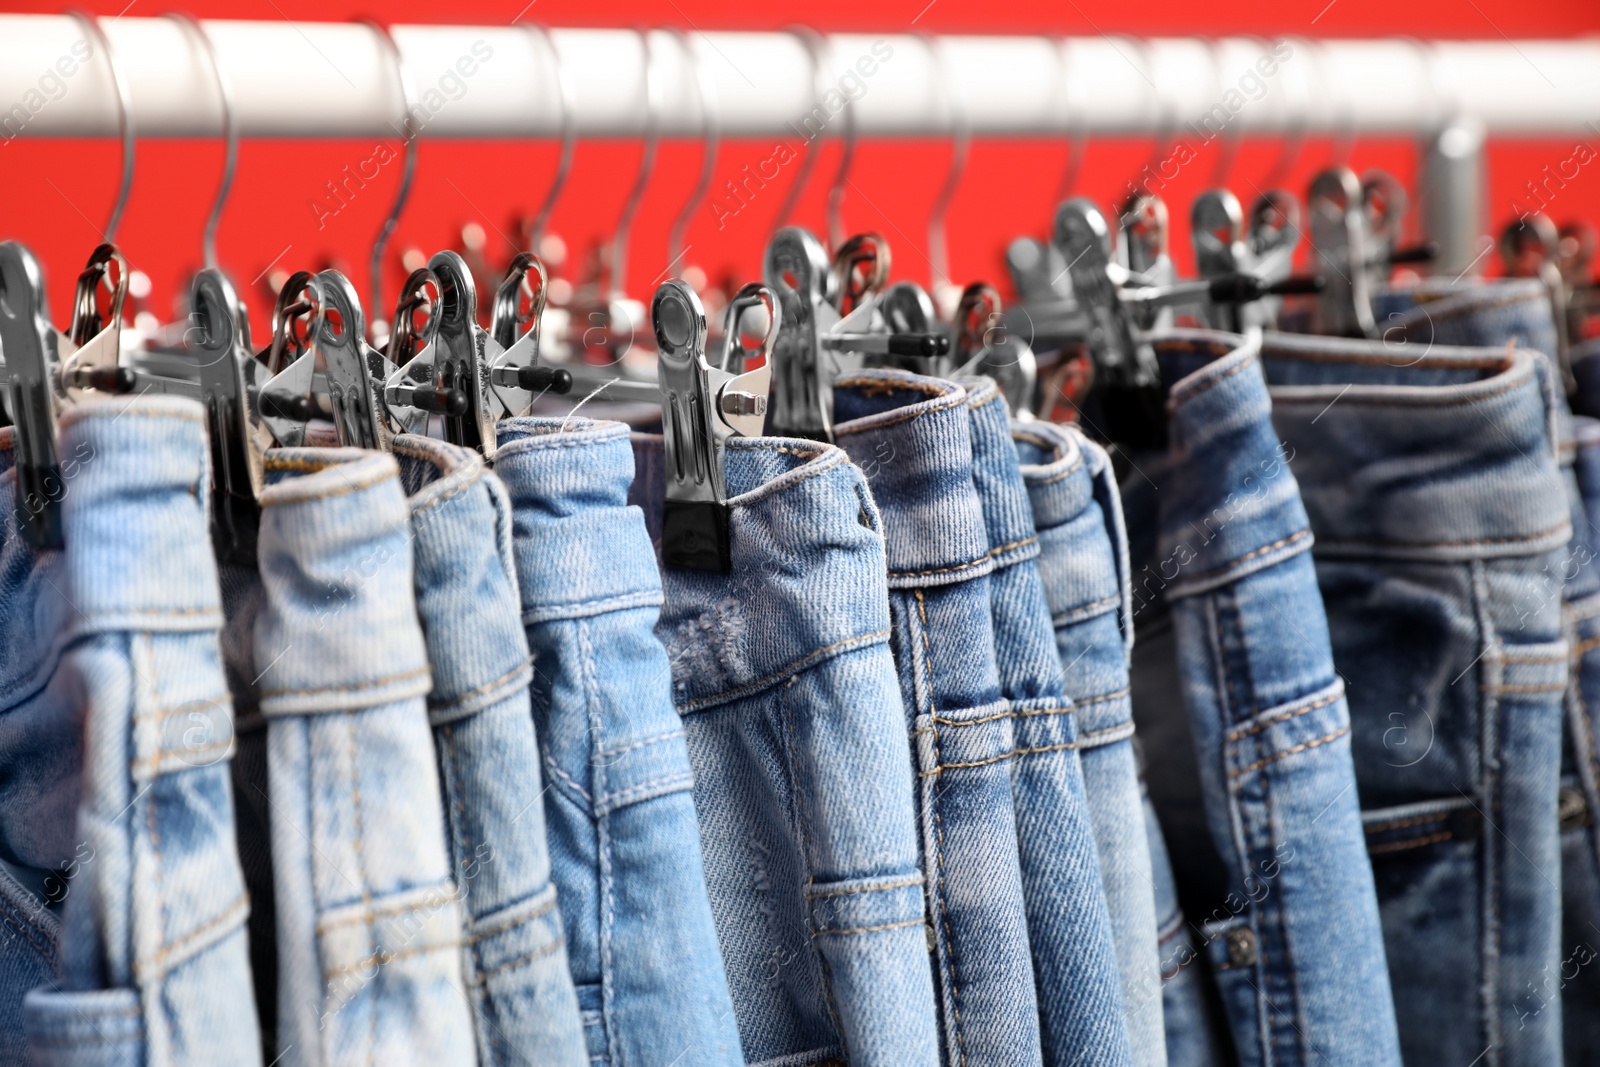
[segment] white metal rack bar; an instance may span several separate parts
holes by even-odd
[[[693,136],[700,129],[694,60],[708,67],[725,135],[840,134],[844,101],[852,97],[855,129],[866,136],[941,134],[963,125],[975,135],[1147,134],[1319,132],[1426,135],[1461,121],[1497,136],[1600,135],[1600,40],[1471,42],[1141,39],[836,34],[825,39],[823,74],[816,80],[806,42],[794,33],[651,33],[663,135]],[[392,70],[370,27],[342,23],[211,21],[205,23],[234,94],[240,133],[246,137],[364,137],[396,134],[403,110]],[[554,64],[538,33],[527,26],[399,26],[391,28],[420,106],[420,137],[553,137],[561,124]],[[0,141],[20,136],[115,136],[114,88],[103,57],[91,55],[80,23],[67,16],[0,15]],[[159,17],[102,20],[130,90],[132,123],[140,138],[221,135],[221,112],[209,67],[181,26]],[[627,30],[555,29],[550,34],[574,89],[576,130],[581,137],[637,136],[645,129],[646,50],[639,33]]]

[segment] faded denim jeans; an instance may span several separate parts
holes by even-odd
[[[665,604],[657,630],[670,658],[672,695],[687,734],[708,886],[746,1060],[753,1065],[833,1064],[933,1066],[938,1060],[938,1033],[917,841],[911,753],[891,657],[882,524],[863,477],[839,448],[811,441],[757,437],[729,440],[724,467],[729,495],[732,568],[728,575],[664,568]],[[661,437],[634,435],[638,472],[632,491],[657,542],[660,538],[665,459]]]
[[[250,983],[245,926],[249,905],[234,844],[228,761],[233,749],[232,709],[217,641],[222,615],[207,523],[209,478],[202,412],[197,404],[177,398],[125,397],[73,406],[61,418],[63,548],[26,557],[8,517],[5,536],[6,590],[32,600],[9,599],[4,613],[8,728],[30,727],[35,756],[5,776],[9,858],[67,874],[59,982],[51,975],[23,1003],[31,1063],[77,1067],[122,1064],[260,1064],[260,1044]],[[17,915],[6,955],[22,950],[40,959],[41,914]],[[7,760],[25,754],[7,744]]]
[[[626,503],[634,462],[625,425],[578,418],[516,418],[501,422],[496,468],[511,497],[514,554],[524,629],[533,658],[532,707],[544,760],[545,810],[551,860],[591,1062],[626,1067],[741,1064],[739,1037],[712,918],[692,790],[695,784],[682,724],[674,710],[667,654],[653,632],[662,600],[661,583],[641,512]]]

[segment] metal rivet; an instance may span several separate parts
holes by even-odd
[[[1252,966],[1257,962],[1258,952],[1256,937],[1251,928],[1239,928],[1228,933],[1226,945],[1229,962],[1236,967]]]

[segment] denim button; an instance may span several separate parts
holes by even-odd
[[[1589,818],[1586,800],[1579,788],[1564,785],[1559,791],[1558,810],[1560,829],[1564,831],[1580,828],[1589,824]]]
[[[1258,954],[1256,937],[1252,929],[1240,928],[1228,933],[1226,945],[1229,961],[1232,966],[1239,967],[1253,966],[1256,962]]]
[[[924,928],[927,947],[929,954],[935,953],[937,946],[937,941],[935,932],[931,924],[924,923]]]

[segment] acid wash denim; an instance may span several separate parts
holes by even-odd
[[[463,973],[463,911],[447,847],[438,770],[424,697],[430,689],[430,674],[414,596],[410,512],[392,455],[348,449],[295,448],[269,451],[257,552],[263,595],[252,627],[260,713],[264,717],[274,885],[279,1063],[285,1067],[354,1064],[467,1064],[475,1061],[472,1003]]]
[[[1317,541],[1317,567],[1337,666],[1349,683],[1354,757],[1404,1052],[1409,1063],[1474,1062],[1493,1067],[1558,1063],[1562,1048],[1560,1011],[1544,1008],[1546,979],[1561,969],[1558,813],[1563,703],[1569,668],[1562,618],[1563,564],[1572,532],[1571,507],[1557,462],[1562,408],[1553,364],[1538,353],[1508,348],[1386,347],[1383,343],[1280,336],[1269,339],[1264,351],[1276,427],[1285,441]]]
[[[539,752],[530,706],[531,659],[523,628],[512,546],[512,518],[507,492],[475,452],[424,436],[398,435],[392,447],[410,503],[416,598],[433,684],[428,703],[443,794],[445,825],[456,881],[466,896],[464,971],[473,1003],[480,1067],[584,1067],[588,1053],[569,968],[546,841]]]
[[[666,602],[657,631],[670,655],[673,697],[688,734],[708,883],[747,1062],[770,1067],[833,1064],[934,1066],[938,1061],[938,1032],[921,877],[918,869],[912,761],[888,643],[889,622],[880,518],[862,476],[838,447],[810,441],[758,437],[729,440],[724,467],[729,495],[732,566],[730,575],[665,569]],[[665,459],[660,437],[635,436],[639,470],[632,492],[659,542]]]
[[[1152,476],[1159,487],[1158,569],[1168,604],[1211,838],[1229,876],[1229,892],[1202,925],[1205,945],[1242,1065],[1397,1065],[1400,1058],[1376,897],[1367,859],[1351,754],[1351,723],[1342,680],[1336,673],[1310,550],[1313,539],[1286,452],[1276,439],[1256,341],[1230,350],[1237,339],[1202,333],[1156,343],[1169,390],[1169,446],[1165,461]]]
[[[1016,755],[1011,764],[1018,842],[1045,1062],[1063,1065],[1165,1063],[1158,1008],[1131,1014],[1131,1021],[1157,1023],[1145,1037],[1154,1055],[1133,1059],[1116,950],[1078,748],[1099,738],[1080,736],[1074,721],[1075,704],[1065,693],[1062,666],[1038,561],[1042,550],[1004,399],[991,379],[961,379],[967,391],[974,479],[995,567],[989,578],[994,647],[1002,697],[1009,703]],[[1149,955],[1154,963],[1154,919],[1146,919],[1150,934]]]
[[[59,423],[63,548],[36,553],[22,546],[13,472],[5,474],[3,649],[6,649],[0,702],[4,842],[7,862],[57,872],[44,881],[46,894],[66,911],[57,958],[59,974],[46,969],[56,928],[38,897],[22,896],[20,885],[7,901],[7,978],[33,977],[42,984],[22,998],[14,985],[5,994],[19,999],[28,1052],[10,1027],[5,1040],[6,1063],[99,1067],[133,1062],[152,1065],[260,1064],[245,929],[248,901],[233,843],[233,808],[227,761],[233,748],[232,713],[216,635],[223,624],[207,523],[207,448],[198,404],[175,398],[112,398],[68,409]],[[15,1022],[19,1004],[11,999],[5,1013]]]
[[[1130,638],[1127,548],[1120,503],[1107,454],[1075,429],[1041,422],[1013,425],[1012,432],[1038,540],[1038,568],[1054,633],[1055,663],[1074,708],[1076,739],[1119,964],[1127,1025],[1133,1047],[1133,1062],[1147,1067],[1166,1063],[1155,890],[1134,751],[1128,671]]]
[[[1010,705],[1000,691],[989,585],[995,567],[975,480],[967,391],[952,382],[884,369],[841,378],[835,382],[836,440],[865,474],[882,517],[888,575],[890,639],[914,758],[920,854],[934,944],[943,1061],[953,1067],[1041,1064],[1042,1040],[1030,949],[1012,777],[1017,745]]]
[[[625,502],[634,464],[625,425],[580,419],[516,418],[500,423],[496,470],[509,492],[513,510],[513,544],[522,620],[533,659],[532,708],[544,761],[546,819],[552,865],[591,1062],[622,1067],[741,1064],[739,1034],[722,965],[703,869],[685,732],[674,710],[667,656],[653,632],[662,599],[661,584],[642,516]]]

